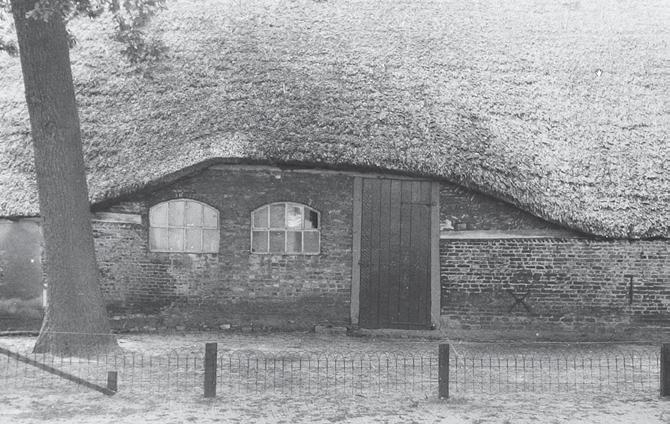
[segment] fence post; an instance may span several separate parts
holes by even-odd
[[[660,397],[670,397],[670,343],[664,343],[661,345],[660,368]]]
[[[207,398],[212,398],[216,396],[216,386],[217,364],[217,343],[206,343],[205,350],[204,375],[204,396]]]
[[[108,371],[107,380],[107,389],[108,389],[114,392],[117,392],[117,378],[118,376],[117,371]]]
[[[439,347],[438,370],[438,375],[439,397],[445,399],[449,397],[449,353],[450,349],[449,344],[440,344]]]

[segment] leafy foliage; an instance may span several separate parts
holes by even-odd
[[[6,0],[0,0],[0,51],[4,51],[12,56],[16,56],[18,53],[18,46],[14,36],[13,36],[15,32],[13,22],[10,18],[9,14],[4,12],[7,10],[7,5]]]
[[[136,27],[132,27],[127,30],[119,31],[116,37],[118,41],[122,42],[126,46],[120,51],[131,63],[135,64],[156,62],[166,56],[167,48],[163,42],[159,39],[154,37],[147,37],[145,33]]]
[[[167,49],[165,45],[158,39],[154,37],[148,38],[142,29],[145,27],[151,17],[159,11],[164,8],[164,0],[127,0],[120,2],[117,0],[112,0],[109,5],[109,9],[114,15],[114,20],[117,25],[117,31],[116,38],[126,46],[121,52],[130,62],[135,64],[139,63],[152,62],[159,60],[164,57]]]
[[[132,64],[148,63],[157,61],[164,57],[167,49],[160,39],[147,36],[143,29],[153,15],[165,8],[165,0],[38,0],[33,10],[29,14],[30,18],[47,20],[55,13],[60,13],[67,22],[78,16],[83,16],[93,19],[99,17],[106,12],[112,13],[116,27],[115,38],[126,46],[120,51]],[[18,48],[13,36],[13,24],[8,17],[12,0],[0,0],[0,51],[4,50],[12,56],[18,54]],[[76,39],[72,33],[68,32],[70,46],[76,45]]]

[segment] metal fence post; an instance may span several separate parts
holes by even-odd
[[[670,397],[670,343],[664,343],[661,345],[660,368],[660,397]]]
[[[107,389],[108,389],[114,392],[117,392],[117,381],[118,376],[117,371],[108,371],[107,380]]]
[[[206,343],[205,350],[204,375],[204,396],[207,398],[212,398],[216,396],[216,386],[217,364],[217,343]]]
[[[449,344],[440,344],[439,347],[438,370],[438,375],[439,397],[445,399],[449,397],[449,351],[450,349]]]

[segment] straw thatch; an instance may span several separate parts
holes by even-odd
[[[670,156],[669,135],[670,3],[666,0],[574,0],[456,1],[338,0],[316,1],[260,0],[246,1],[169,1],[169,9],[153,21],[151,32],[168,44],[170,57],[155,65],[135,69],[120,57],[120,46],[109,38],[113,27],[106,19],[76,22],[73,28],[80,41],[72,53],[92,200],[99,201],[135,190],[202,161],[230,158],[334,167],[370,167],[445,178],[509,201],[542,217],[601,237],[670,237]],[[38,214],[27,118],[18,58],[0,58],[0,216]]]

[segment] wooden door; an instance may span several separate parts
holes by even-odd
[[[360,278],[359,325],[365,328],[389,328],[418,329],[431,328],[431,192],[432,182],[373,178],[363,178],[361,199]]]

